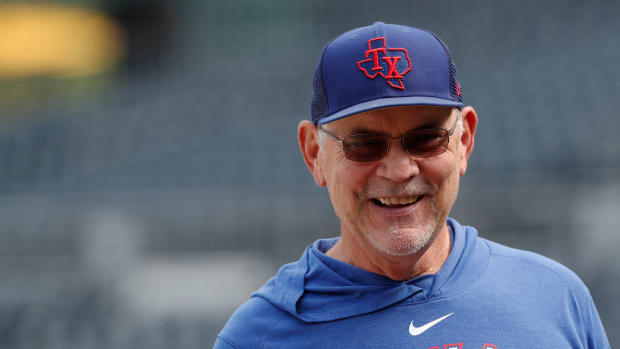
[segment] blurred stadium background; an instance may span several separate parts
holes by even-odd
[[[312,72],[323,45],[340,32],[378,20],[428,28],[446,41],[455,59],[466,102],[477,107],[480,119],[476,148],[452,216],[476,228],[487,238],[549,256],[572,268],[589,286],[612,344],[620,341],[620,264],[617,254],[620,244],[620,117],[620,2],[611,0],[583,1],[378,1],[279,0],[177,1],[68,0],[40,2],[0,1],[0,274],[0,348],[209,348],[230,313],[284,263],[296,259],[314,239],[336,235],[338,227],[325,191],[315,187],[298,154],[296,132],[298,120],[309,117]]]

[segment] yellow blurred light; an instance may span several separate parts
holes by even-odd
[[[124,32],[114,21],[102,13],[87,9],[49,4],[15,4],[0,4],[0,78],[17,78],[43,75],[61,77],[78,77],[96,74],[110,69],[121,59],[125,52]]]

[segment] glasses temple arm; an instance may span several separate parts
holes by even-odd
[[[343,141],[336,136],[331,133],[321,126],[318,126],[319,131],[321,131],[323,132],[338,142],[342,143]]]

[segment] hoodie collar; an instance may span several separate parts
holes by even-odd
[[[488,250],[479,243],[475,229],[461,226],[458,222],[449,218],[447,223],[451,234],[451,251],[448,258],[437,274],[420,276],[405,282],[392,280],[384,276],[363,270],[330,257],[324,254],[339,240],[336,238],[319,240],[307,248],[299,261],[283,266],[277,275],[252,296],[264,298],[279,308],[306,322],[314,322],[329,321],[369,313],[389,306],[407,299],[408,302],[424,302],[432,298],[449,296],[476,280],[486,267],[488,260]]]

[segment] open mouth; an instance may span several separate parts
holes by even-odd
[[[412,205],[418,202],[424,195],[417,195],[419,196],[401,197],[381,197],[372,199],[372,202],[381,207],[394,208],[398,208],[407,206]]]

